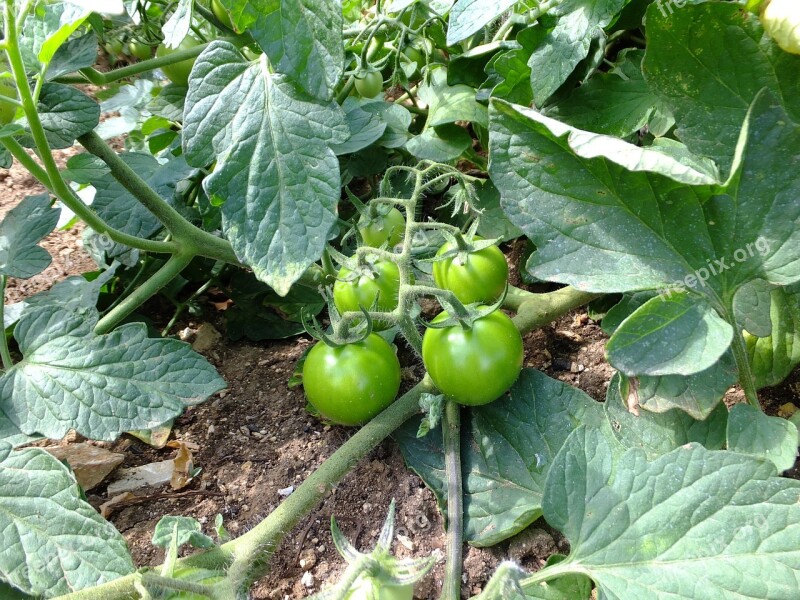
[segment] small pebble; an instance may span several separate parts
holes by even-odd
[[[304,587],[309,588],[313,588],[315,584],[314,578],[312,574],[307,570],[303,575],[301,579],[301,583]]]
[[[289,486],[285,488],[283,488],[278,490],[278,495],[283,498],[285,498],[292,494],[294,490],[294,486]]]

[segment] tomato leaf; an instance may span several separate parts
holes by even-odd
[[[192,0],[179,0],[175,10],[170,17],[164,24],[161,31],[164,35],[164,45],[168,48],[177,48],[184,39],[190,32],[192,22],[193,4]]]
[[[193,166],[204,166],[218,160],[214,173],[203,181],[208,195],[222,201],[223,230],[240,260],[252,267],[257,276],[283,296],[311,263],[320,258],[329,231],[337,219],[335,209],[340,191],[339,165],[331,146],[345,142],[349,134],[342,109],[336,103],[318,103],[300,95],[283,76],[271,74],[262,61],[250,63],[228,42],[214,41],[198,58],[191,75],[185,110],[183,142],[187,159]]]
[[[146,325],[139,323],[126,324],[106,335],[94,335],[91,330],[97,317],[92,308],[77,314],[54,305],[26,310],[13,332],[24,358],[0,377],[0,410],[25,434],[39,433],[60,440],[71,428],[92,439],[113,440],[123,431],[152,428],[178,415],[189,405],[197,404],[226,385],[213,367],[187,345],[176,340],[148,338]]]
[[[453,45],[466,39],[476,33],[496,19],[516,4],[518,0],[498,0],[488,4],[480,0],[458,0],[453,6],[450,12],[447,36],[447,45]]]
[[[88,504],[69,469],[50,454],[40,449],[10,451],[10,446],[0,443],[0,527],[3,551],[0,555],[0,578],[31,595],[51,597],[94,586],[133,572],[134,568],[125,540],[118,531]]]
[[[49,195],[26,196],[21,202],[7,213],[0,224],[0,274],[25,279],[32,277],[47,268],[51,261],[51,255],[37,244],[56,227],[60,213],[60,209],[52,207]]]
[[[727,443],[728,449],[768,460],[774,463],[778,471],[784,471],[794,466],[798,447],[798,430],[794,423],[782,418],[764,414],[761,410],[747,404],[736,404],[731,409],[727,429]]]
[[[76,138],[93,130],[99,124],[100,106],[85,94],[72,86],[54,83],[47,83],[42,86],[38,104],[39,116],[51,148],[61,149],[71,147],[75,142]],[[30,147],[35,146],[29,134],[22,138],[22,143]]]
[[[559,17],[555,27],[545,38],[543,43],[534,51],[528,62],[531,72],[531,82],[534,103],[540,107],[564,83],[575,68],[589,53],[592,37],[600,30],[606,27],[630,0],[566,0],[551,11],[552,15]]]
[[[173,543],[179,548],[187,543],[196,548],[209,548],[215,545],[213,539],[202,533],[201,525],[195,518],[179,516],[165,516],[160,519],[155,528],[152,538],[152,542],[156,547],[169,548]]]
[[[76,38],[71,39],[58,49],[53,58],[46,73],[46,79],[50,81],[62,75],[74,72],[80,69],[93,66],[97,58],[97,48],[98,40],[95,33],[91,32]]]
[[[547,477],[543,505],[545,519],[568,537],[572,554],[557,567],[589,575],[598,587],[599,597],[686,600],[792,598],[800,584],[800,552],[795,542],[800,534],[800,481],[777,477],[773,464],[729,451],[711,451],[692,443],[648,462],[642,450],[629,450],[616,461],[604,435],[583,426],[571,434],[556,457]]]
[[[789,375],[800,362],[800,285],[795,284],[789,287],[771,289],[769,306],[770,334],[765,337],[747,339],[747,347],[757,388],[776,385]]]
[[[555,455],[571,431],[581,423],[605,424],[601,404],[594,401],[582,392],[532,369],[525,369],[508,395],[486,406],[472,407],[462,426],[462,461],[464,477],[464,538],[475,546],[490,546],[516,534],[541,516],[541,501],[545,478]],[[446,503],[446,479],[440,428],[421,438],[416,438],[420,419],[413,419],[394,434],[407,463],[430,487],[443,507]]]
[[[765,35],[758,18],[735,3],[705,2],[686,6],[675,11],[659,10],[660,5],[652,4],[647,13],[647,48],[643,66],[645,78],[651,87],[671,109],[678,122],[677,135],[695,153],[712,158],[726,175],[730,172],[741,127],[751,105],[759,92],[765,87],[776,95],[793,122],[800,123],[800,80],[796,75],[800,67],[800,57],[784,52]]]

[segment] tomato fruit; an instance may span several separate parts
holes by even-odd
[[[521,335],[512,321],[505,313],[497,310],[490,314],[475,320],[469,330],[458,324],[443,328],[428,328],[423,337],[422,354],[425,367],[434,383],[441,392],[460,404],[474,406],[486,404],[497,399],[517,380],[523,365],[524,351]],[[450,317],[446,312],[441,312],[431,323],[439,323]]]
[[[362,307],[369,310],[377,300],[377,310],[383,312],[390,312],[397,307],[400,282],[399,268],[394,262],[386,260],[378,260],[373,263],[371,268],[367,268],[364,273],[359,274],[345,267],[338,272],[333,292],[334,304],[340,313],[351,311],[360,311]],[[373,325],[377,331],[388,327],[387,323],[376,321]]]
[[[211,5],[212,11],[219,21],[229,29],[235,31],[230,15],[223,5],[222,6],[221,0],[212,0]]]
[[[361,576],[356,581],[351,588],[350,592],[345,596],[345,600],[413,600],[414,585],[395,586],[391,586],[366,576]]]
[[[130,55],[135,57],[140,60],[146,60],[152,57],[152,50],[150,46],[146,44],[132,40],[128,44]]]
[[[794,54],[800,54],[800,7],[797,0],[769,0],[761,14],[761,22],[766,31],[784,51]]]
[[[373,333],[362,341],[333,348],[320,341],[310,350],[303,366],[303,384],[308,401],[327,419],[338,424],[351,426],[366,422],[378,414],[393,402],[399,390],[401,377],[399,361],[392,347],[381,337]]]
[[[0,102],[0,125],[5,125],[11,123],[14,119],[16,115],[16,108],[14,105],[4,102]],[[0,79],[0,95],[9,98],[17,99],[16,87],[11,78]]]
[[[492,246],[467,254],[463,263],[458,255],[433,263],[433,275],[436,285],[442,289],[451,290],[462,303],[467,304],[478,302],[489,304],[497,300],[505,289],[508,277],[508,266],[503,254],[497,246]],[[447,242],[437,252],[438,257],[457,247],[451,242]],[[480,237],[473,238],[478,241]]]
[[[415,73],[420,73],[426,64],[426,59],[424,53],[419,49],[413,46],[406,46],[402,51],[404,55],[408,58],[410,62],[415,64],[416,68]]]
[[[379,214],[371,218],[363,214],[358,222],[358,228],[365,245],[372,247],[380,247],[386,242],[390,248],[401,242],[403,238],[406,224],[402,213],[395,206],[381,215],[379,208]]]
[[[111,57],[117,58],[122,55],[123,47],[123,42],[118,39],[113,39],[107,42],[106,47],[107,52],[113,56]]]
[[[166,65],[160,68],[173,83],[184,86],[188,85],[189,76],[192,68],[195,62],[194,58],[175,63],[170,65]],[[162,44],[158,48],[156,52],[156,57],[161,57],[168,56],[180,50],[187,50],[201,44],[201,42],[195,38],[187,35],[176,49],[168,48]]]
[[[380,72],[374,71],[369,71],[361,77],[355,77],[355,87],[360,96],[364,98],[373,98],[379,95],[383,89],[383,78]]]

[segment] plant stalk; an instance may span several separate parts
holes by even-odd
[[[3,369],[6,371],[11,368],[14,364],[9,350],[7,337],[5,331],[4,319],[5,297],[5,293],[7,282],[7,275],[0,275],[0,324],[2,324],[3,330],[0,336],[0,355],[2,358]]]
[[[463,509],[462,478],[460,448],[461,441],[460,424],[460,405],[449,399],[446,402],[442,425],[445,454],[445,466],[447,481],[447,529],[445,574],[441,596],[441,600],[459,600],[460,596],[463,553]]]

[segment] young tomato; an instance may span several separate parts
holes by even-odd
[[[397,357],[391,346],[381,337],[373,333],[363,341],[336,347],[329,346],[323,342],[318,342],[307,355],[303,368],[303,384],[308,401],[326,418],[341,425],[358,425],[371,419],[392,403],[400,388],[400,365]]]
[[[195,58],[164,66],[163,65],[162,70],[169,79],[174,83],[178,85],[187,86],[191,70],[195,62]],[[168,48],[162,44],[158,48],[156,52],[156,57],[161,57],[168,56],[180,50],[186,50],[198,46],[202,42],[191,36],[187,35],[176,49]]]
[[[478,302],[489,304],[497,300],[504,291],[508,277],[508,265],[502,252],[495,246],[491,246],[469,254],[463,262],[456,256],[433,263],[433,275],[436,285],[442,289],[451,290],[462,303],[467,304]],[[440,256],[454,248],[453,244],[446,242],[436,254]],[[481,238],[475,236],[476,241]]]
[[[405,220],[402,214],[397,208],[391,207],[388,211],[373,218],[363,215],[360,218],[358,222],[358,228],[365,245],[372,247],[378,247],[388,242],[389,247],[393,247],[401,242],[403,238],[405,227]]]
[[[458,324],[448,327],[427,329],[423,337],[422,355],[425,367],[433,381],[441,392],[460,404],[473,406],[486,404],[495,400],[515,382],[522,368],[524,353],[522,338],[515,325],[506,314],[498,310],[474,321],[470,330]],[[431,321],[436,324],[450,317],[445,311]]]
[[[386,260],[377,260],[361,274],[356,273],[345,267],[339,270],[333,291],[334,304],[340,313],[351,311],[360,311],[362,307],[369,310],[377,300],[377,310],[383,312],[390,312],[397,307],[400,282],[399,268],[394,262]],[[389,324],[376,321],[373,325],[376,330],[385,329]]]
[[[152,50],[150,46],[141,42],[131,40],[128,44],[130,54],[140,60],[145,60],[151,58],[152,54]]]
[[[379,95],[383,89],[383,78],[380,72],[374,71],[369,71],[361,77],[355,77],[355,87],[361,97],[366,98],[373,98]]]

